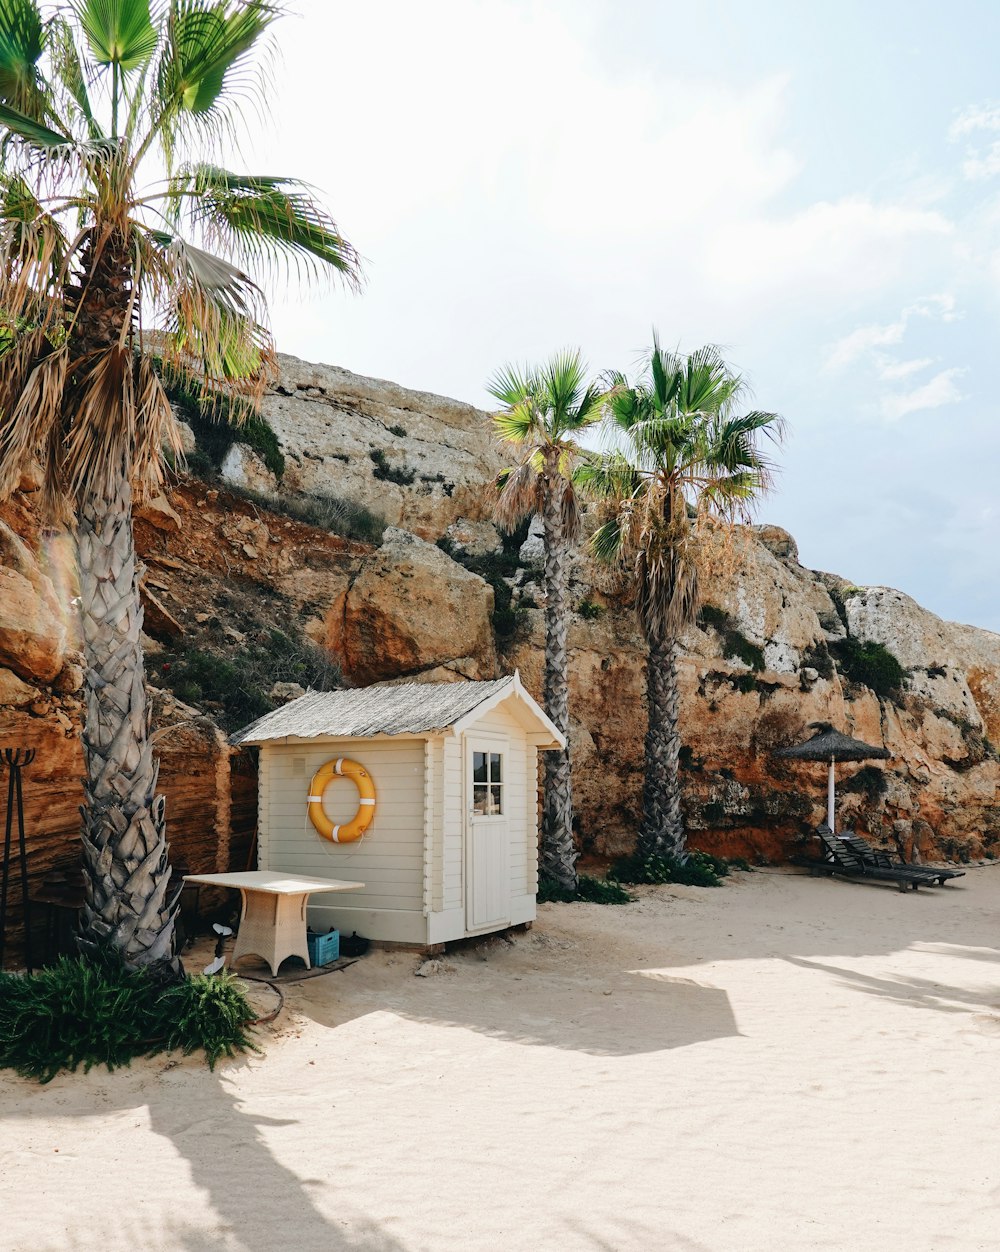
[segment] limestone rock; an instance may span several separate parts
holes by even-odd
[[[413,673],[461,658],[473,658],[477,678],[493,677],[498,667],[491,625],[493,590],[485,581],[450,559],[443,551],[408,532],[390,527],[381,546],[364,564],[332,616],[328,646],[340,658],[345,676],[357,684]]]
[[[474,521],[467,518],[459,518],[447,526],[445,535],[455,545],[455,549],[474,557],[491,555],[501,550],[502,546],[498,530],[494,524],[487,520]]]
[[[0,521],[0,664],[9,668],[22,678],[46,683],[52,681],[61,670],[67,646],[67,632],[64,615],[51,580],[42,572],[34,556],[23,541],[5,524]]]
[[[166,532],[177,532],[181,527],[181,519],[166,497],[161,493],[144,501],[136,510],[136,514],[157,529]]]
[[[20,679],[10,669],[0,669],[0,705],[15,708],[20,708],[31,704],[39,698],[40,694],[37,688],[31,686]]]
[[[359,376],[338,367],[311,363],[280,355],[280,379],[262,404],[262,413],[279,438],[287,461],[281,489],[299,493],[335,495],[362,505],[395,524],[433,541],[456,519],[489,520],[491,508],[489,488],[505,462],[491,439],[488,415],[459,401],[408,389],[391,382]]]
[[[539,570],[544,564],[545,555],[544,526],[541,518],[536,516],[532,518],[526,538],[519,550],[519,559],[522,564]]]
[[[306,690],[301,684],[294,682],[277,682],[272,687],[269,693],[270,699],[281,704],[287,703],[306,694]]]
[[[276,493],[278,485],[276,477],[252,448],[239,442],[234,442],[224,456],[220,468],[220,477],[226,482],[238,487],[246,488],[267,494]]]

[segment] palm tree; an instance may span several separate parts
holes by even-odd
[[[624,561],[631,570],[637,614],[649,648],[647,675],[648,714],[642,817],[638,841],[638,854],[686,857],[678,775],[679,757],[677,659],[679,635],[695,620],[699,602],[697,540],[702,526],[712,518],[726,522],[748,519],[753,503],[770,485],[773,467],[761,448],[761,437],[780,442],[784,424],[776,414],[756,411],[737,415],[746,394],[745,381],[729,368],[716,348],[708,345],[687,356],[663,351],[655,335],[645,376],[632,386],[620,374],[612,377],[606,411],[616,446],[599,459],[582,466],[578,476],[583,486],[609,503],[611,515],[592,537],[593,550],[600,559]]]
[[[546,630],[544,704],[550,718],[568,740],[565,749],[545,753],[541,861],[542,872],[570,891],[577,890],[576,855],[572,827],[573,814],[569,733],[567,636],[570,611],[567,597],[569,557],[580,533],[580,513],[572,476],[583,455],[577,437],[600,418],[604,393],[595,383],[585,383],[587,369],[579,351],[559,353],[541,367],[522,370],[508,364],[488,384],[489,393],[505,407],[492,418],[497,437],[517,449],[517,464],[499,475],[495,518],[508,532],[529,515],[542,516],[545,552],[544,573]]]
[[[193,376],[206,388],[250,403],[262,393],[274,358],[260,289],[243,269],[262,263],[310,273],[330,269],[355,285],[360,274],[355,251],[303,186],[285,179],[236,173],[195,155],[232,147],[242,99],[263,100],[254,64],[281,6],[249,0],[108,0],[75,0],[41,9],[35,0],[0,0],[0,499],[9,494],[26,464],[39,457],[44,469],[43,499],[51,513],[75,525],[79,560],[81,626],[88,671],[85,685],[83,847],[87,884],[81,939],[85,947],[112,945],[131,965],[173,964],[174,905],[167,895],[169,871],[164,815],[149,732],[132,519],[133,494],[155,489],[164,481],[164,445],[177,442],[162,375]]]

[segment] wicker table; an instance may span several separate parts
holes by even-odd
[[[309,894],[361,889],[364,883],[306,877],[269,871],[248,871],[184,876],[186,882],[239,889],[242,897],[241,919],[231,961],[234,965],[243,956],[253,954],[263,959],[276,975],[282,961],[290,956],[300,956],[310,968],[307,940],[306,905]]]

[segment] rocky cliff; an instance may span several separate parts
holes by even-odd
[[[238,862],[247,855],[253,780],[245,760],[233,778],[222,734],[307,685],[490,677],[517,667],[531,690],[541,692],[543,628],[540,540],[534,528],[502,537],[489,522],[488,486],[502,462],[489,440],[487,416],[459,403],[287,357],[263,413],[281,448],[280,477],[240,440],[208,457],[191,455],[208,481],[188,476],[140,512],[136,537],[144,560],[149,672],[157,697],[171,838],[193,869]],[[994,855],[999,841],[1000,635],[938,620],[898,591],[854,586],[845,578],[804,568],[788,533],[763,525],[706,544],[703,613],[685,639],[681,666],[685,805],[692,842],[723,854],[777,860],[791,855],[824,812],[824,768],[778,762],[772,751],[807,735],[810,722],[826,720],[893,753],[884,765],[840,767],[842,821],[904,850],[966,859]],[[39,747],[28,793],[37,869],[73,855],[79,770],[80,658],[74,647],[72,551],[66,537],[40,532],[29,479],[0,516],[0,741]],[[574,772],[579,841],[586,857],[606,858],[631,847],[639,811],[644,725],[644,649],[618,578],[580,552],[573,563],[571,648]]]

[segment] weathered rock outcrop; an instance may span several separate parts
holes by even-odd
[[[356,686],[405,676],[442,666],[465,678],[482,679],[497,676],[497,659],[491,623],[495,593],[482,578],[452,561],[442,550],[405,531],[389,527],[381,547],[362,563],[358,574],[332,607],[326,644],[340,661],[346,678]]]
[[[388,522],[431,540],[444,533],[450,523],[461,517],[478,520],[488,516],[487,489],[503,463],[485,435],[485,414],[459,401],[406,389],[385,380],[365,378],[333,366],[309,363],[282,355],[280,381],[264,403],[263,414],[280,441],[286,464],[282,487],[284,491],[344,496],[385,517]]]
[[[391,522],[380,545],[355,542],[191,479],[139,512],[136,539],[145,564],[149,679],[224,724],[244,708],[246,721],[292,683],[309,685],[314,656],[275,669],[277,648],[319,646],[352,682],[488,677],[517,668],[536,696],[542,691],[543,601],[537,537],[524,532],[505,546],[490,520],[487,486],[500,466],[484,415],[462,404],[282,357],[282,380],[265,409],[287,462],[280,493],[333,495],[381,513]],[[793,538],[777,527],[761,526],[706,544],[702,619],[686,636],[681,664],[684,798],[691,842],[727,854],[780,860],[794,852],[825,809],[823,768],[779,761],[773,750],[808,734],[809,722],[826,720],[893,753],[885,764],[840,767],[841,821],[908,851],[965,858],[1000,853],[1000,635],[939,620],[897,591],[853,586],[847,579],[802,567]],[[37,778],[52,803],[31,812],[43,863],[75,846],[79,773],[80,657],[75,656],[66,542],[38,532],[29,482],[0,515],[0,742],[39,746]],[[618,577],[580,553],[573,563],[570,630],[572,731],[578,838],[586,855],[604,858],[632,848],[641,799],[645,688],[645,647]],[[207,863],[205,812],[222,812],[219,779],[231,766],[203,719],[188,743],[180,728],[161,735],[171,838],[195,869]],[[229,823],[245,861],[254,809],[251,762],[241,758]],[[895,686],[876,683],[856,666],[856,650],[874,643],[906,671]],[[240,450],[229,459],[244,468],[255,463]]]

